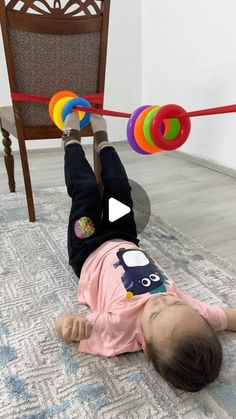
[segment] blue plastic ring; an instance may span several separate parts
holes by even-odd
[[[71,111],[75,106],[91,107],[90,103],[86,100],[80,97],[76,97],[68,101],[64,106],[62,112],[62,120],[64,121],[66,117]],[[90,117],[91,113],[90,112],[86,112],[83,118],[80,122],[80,128],[84,128],[90,121]]]

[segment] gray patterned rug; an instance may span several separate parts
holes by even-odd
[[[35,193],[36,211],[38,218],[37,223],[28,223],[27,218],[25,195],[20,193],[0,195],[0,407],[0,417],[6,419],[40,419],[55,418],[68,419],[113,418],[172,419],[236,418],[236,334],[227,332],[220,334],[224,352],[223,366],[219,378],[211,385],[199,393],[193,394],[171,389],[145,361],[142,352],[121,355],[112,359],[78,353],[76,344],[65,344],[57,338],[54,327],[54,321],[60,315],[71,311],[84,313],[88,311],[87,306],[79,306],[76,300],[77,279],[67,263],[66,242],[67,219],[70,202],[64,187],[41,190]],[[141,246],[160,261],[163,267],[183,290],[208,302],[236,306],[236,270],[230,263],[212,254],[158,217],[152,216],[150,222],[141,236]]]

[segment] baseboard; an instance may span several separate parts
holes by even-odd
[[[178,157],[196,164],[210,169],[220,173],[231,177],[236,178],[236,169],[230,168],[220,164],[214,161],[198,157],[197,157],[177,150],[172,152],[172,155]]]

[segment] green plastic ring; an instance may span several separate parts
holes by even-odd
[[[152,119],[155,114],[160,108],[160,106],[158,105],[150,111],[147,115],[144,121],[143,128],[144,135],[149,144],[155,146],[155,144],[152,139],[150,133],[150,126]]]
[[[169,132],[163,137],[167,140],[171,140],[175,138],[178,134],[180,130],[180,123],[178,119],[174,118],[170,118],[169,120],[170,124],[170,127]]]

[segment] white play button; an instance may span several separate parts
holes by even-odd
[[[109,198],[109,213],[108,211],[109,217],[109,221],[112,222],[113,222],[127,214],[132,210],[126,205],[122,203],[114,198]]]

